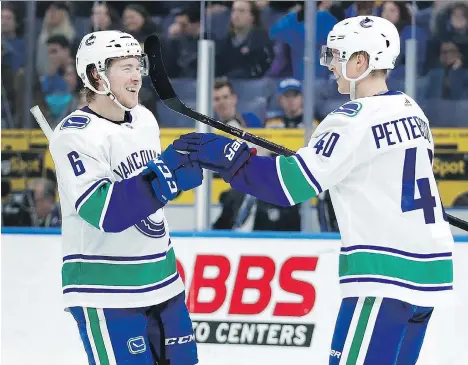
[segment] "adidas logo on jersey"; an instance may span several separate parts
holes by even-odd
[[[404,106],[412,106],[411,102],[406,98],[405,99]]]

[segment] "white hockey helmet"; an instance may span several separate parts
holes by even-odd
[[[380,70],[393,69],[397,58],[400,52],[400,39],[398,31],[393,23],[383,18],[374,16],[359,16],[346,19],[336,24],[328,35],[327,41],[327,45],[322,47],[320,58],[320,65],[329,67],[333,59],[333,51],[338,52],[338,60],[341,65],[341,71],[342,75],[346,80],[351,81],[351,97],[354,98],[355,86],[355,82],[364,79],[372,70]],[[356,79],[350,79],[346,73],[346,64],[353,54],[364,50],[369,56],[369,65],[367,70]]]
[[[128,111],[130,110],[122,105],[111,91],[111,85],[105,73],[110,59],[114,59],[132,57],[137,57],[140,61],[141,65],[140,69],[143,77],[148,74],[149,63],[147,56],[143,53],[139,42],[130,34],[119,31],[111,30],[113,31],[99,31],[88,34],[84,36],[79,46],[76,57],[76,68],[78,75],[82,80],[86,87],[98,94],[107,95],[121,108]],[[98,73],[104,82],[104,90],[98,90],[93,87],[88,77],[87,71],[90,66],[96,67]]]

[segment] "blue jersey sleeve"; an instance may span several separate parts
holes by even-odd
[[[317,195],[321,190],[320,186],[313,176],[305,178],[304,174],[307,174],[301,165],[304,164],[302,158],[298,155],[288,157],[283,156],[275,157],[252,156],[247,162],[236,174],[231,182],[231,186],[237,190],[254,196],[264,201],[281,206],[288,206],[297,204],[307,200]],[[311,178],[317,184],[312,183]]]

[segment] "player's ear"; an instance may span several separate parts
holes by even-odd
[[[95,67],[94,67],[92,71],[92,76],[95,83],[96,83],[97,89],[101,89],[101,85],[104,83],[100,75]]]
[[[95,80],[100,80],[101,78],[96,68],[97,67],[93,67],[91,71],[92,78]]]
[[[358,65],[360,69],[366,70],[368,66],[368,56],[365,54],[359,54],[357,57],[357,65]]]
[[[356,62],[358,66],[362,67],[365,62],[365,58],[364,55],[360,54],[359,53],[356,57]]]

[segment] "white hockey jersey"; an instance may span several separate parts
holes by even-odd
[[[431,306],[442,300],[446,300],[452,289],[453,274],[452,263],[453,237],[443,209],[432,169],[434,146],[428,121],[420,107],[408,96],[400,92],[388,92],[381,95],[357,99],[347,103],[328,115],[315,130],[308,146],[301,148],[293,156],[279,156],[274,159],[262,157],[252,158],[234,177],[230,184],[236,189],[273,203],[286,206],[303,202],[329,189],[342,239],[342,246],[339,261],[339,278],[344,297],[373,296],[394,298],[416,305]]]
[[[145,107],[138,106],[126,114],[126,123],[115,123],[97,115],[87,107],[72,113],[57,126],[50,141],[50,149],[56,169],[63,220],[62,229],[63,251],[62,281],[65,307],[80,306],[102,308],[123,308],[148,306],[164,302],[185,289],[176,269],[176,260],[162,206],[152,195],[150,184],[143,181],[140,174],[147,162],[161,153],[159,129],[156,119]]]
[[[452,260],[453,238],[441,202],[436,182],[432,170],[434,145],[427,118],[415,101],[402,92],[389,92],[382,95],[358,99],[345,104],[326,117],[314,132],[308,146],[297,151],[310,175],[305,174],[317,193],[329,188],[342,239],[339,269],[340,283],[344,297],[357,296],[379,296],[399,299],[413,304],[430,306],[446,298],[445,294],[452,289]],[[288,181],[291,177],[284,176],[285,186],[297,184]],[[289,189],[292,200],[296,200],[294,188]]]

